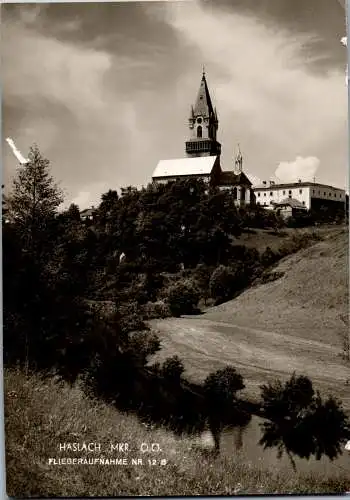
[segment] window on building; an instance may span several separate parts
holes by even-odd
[[[288,194],[291,195],[292,193],[291,189],[290,191],[289,189]]]
[[[336,197],[336,193],[334,193],[334,197]]]
[[[313,188],[312,193],[313,194],[315,194],[315,190]]]
[[[266,204],[268,203],[264,202],[264,206],[268,205]]]
[[[260,201],[259,202],[258,200],[257,205],[260,205]]]
[[[201,138],[202,136],[202,128],[203,127],[199,126],[197,128],[197,138]]]
[[[202,118],[198,118],[197,121],[198,124],[201,124],[202,122]]]
[[[305,205],[305,201],[302,201],[302,204]]]
[[[324,192],[324,196],[326,196],[326,192]]]
[[[270,196],[273,196],[273,192],[270,192]]]
[[[258,192],[258,196],[259,198],[261,193],[259,192]]]
[[[299,194],[302,194],[302,189],[299,189]]]
[[[329,192],[329,198],[331,196],[331,192]]]
[[[283,195],[285,195],[285,190],[283,190]]]
[[[266,197],[266,192],[264,192],[264,196]]]

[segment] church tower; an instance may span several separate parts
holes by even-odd
[[[216,139],[218,127],[218,121],[216,109],[214,109],[212,103],[209,92],[204,70],[203,73],[195,105],[191,107],[189,121],[190,137],[188,141],[186,141],[186,153],[188,157],[213,156],[221,155],[221,144]]]

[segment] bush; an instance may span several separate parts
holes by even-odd
[[[247,279],[244,274],[244,270],[242,269],[242,265],[238,264],[235,267],[231,266],[229,267],[221,265],[216,268],[211,275],[209,284],[210,296],[215,300],[217,304],[224,302],[232,298],[237,291],[241,290],[246,283]]]
[[[204,391],[207,399],[212,403],[221,407],[225,406],[226,403],[231,403],[236,396],[236,392],[245,388],[242,375],[238,373],[234,367],[228,366],[208,375],[204,383]]]
[[[164,362],[160,370],[161,375],[169,381],[174,382],[180,382],[182,375],[184,371],[184,366],[182,362],[178,356],[174,354],[174,356],[167,358]]]
[[[180,281],[169,287],[169,288],[166,292],[167,301],[172,315],[176,317],[180,316],[182,314],[190,314],[196,311],[200,297],[200,294],[197,288],[188,280],[183,280],[185,281]]]
[[[275,263],[278,259],[278,254],[277,254],[269,247],[267,247],[262,254],[260,259],[262,264],[264,268],[268,267]]]
[[[283,272],[267,272],[269,271],[265,272],[261,275],[261,283],[265,284],[269,282],[275,281],[283,277],[285,273]]]
[[[165,318],[171,316],[171,312],[168,304],[167,304],[163,301],[159,301],[155,302],[148,302],[144,305],[142,309],[143,317],[146,320],[154,319],[159,318]]]
[[[205,303],[209,297],[210,293],[209,288],[210,278],[213,271],[215,267],[208,266],[204,264],[198,264],[194,271],[193,275],[196,285],[200,292],[203,298]]]

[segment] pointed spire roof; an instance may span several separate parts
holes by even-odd
[[[194,111],[195,115],[211,116],[214,112],[214,111],[205,75],[204,69],[203,67],[203,72],[199,90],[197,96],[196,102],[194,107]]]

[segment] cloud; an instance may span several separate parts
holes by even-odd
[[[249,159],[245,163],[247,170],[261,177],[271,176],[278,158],[315,155],[322,160],[320,172],[326,178],[329,174],[328,163],[336,165],[332,172],[334,182],[342,184],[347,161],[347,94],[342,69],[333,69],[321,75],[309,71],[315,57],[303,50],[307,44],[313,41],[313,34],[291,32],[276,25],[273,29],[264,25],[257,19],[232,12],[207,9],[195,1],[186,7],[169,4],[167,22],[171,24],[200,68],[201,62],[205,63],[209,83],[219,115],[221,141],[223,145],[223,163],[226,170],[232,165],[231,153],[234,142],[240,142]],[[185,89],[190,78],[187,73],[181,79]],[[202,35],[210,32],[210,36]]]
[[[8,102],[18,96],[27,101],[35,99],[54,101],[71,111],[77,118],[85,118],[87,113],[101,108],[104,104],[103,93],[103,77],[111,67],[111,59],[110,55],[102,51],[77,47],[72,44],[49,38],[23,26],[6,24],[4,29],[6,38],[10,40],[16,40],[16,44],[8,43],[4,44],[2,51],[3,63],[3,92]]]
[[[90,208],[92,206],[98,206],[101,201],[101,196],[104,192],[108,191],[108,185],[103,182],[99,182],[94,184],[90,184],[83,187],[83,189],[73,196],[73,198],[70,197],[70,201],[64,205],[67,207],[72,203],[78,205],[80,209]]]
[[[313,36],[292,34],[276,25],[274,30],[267,27],[251,13],[249,17],[192,2],[164,2],[143,6],[141,15],[137,4],[123,7],[122,11],[105,3],[103,9],[90,10],[89,4],[82,4],[72,17],[72,5],[62,6],[63,20],[52,11],[52,16],[22,16],[22,21],[4,22],[3,67],[4,137],[13,137],[24,154],[33,142],[37,142],[41,151],[52,163],[53,175],[67,190],[67,203],[74,199],[85,205],[97,204],[101,193],[122,186],[147,184],[159,159],[183,157],[188,132],[187,123],[188,112],[198,90],[203,62],[205,64],[210,90],[219,115],[219,141],[223,144],[222,165],[225,170],[233,168],[233,146],[239,142],[244,156],[244,170],[261,179],[270,177],[280,158],[317,156],[321,162],[317,177],[342,185],[347,161],[347,99],[343,68],[316,75],[309,70],[312,59],[306,60],[304,45]],[[7,177],[15,170],[15,160],[7,145],[4,149],[4,172]],[[116,31],[112,13],[119,24],[120,29]],[[104,13],[96,24],[96,13]]]
[[[289,161],[280,162],[275,172],[275,176],[282,182],[295,182],[299,180],[306,181],[311,181],[315,176],[320,164],[320,160],[316,157],[311,156],[309,157],[303,157],[297,156],[295,160],[288,162]]]

